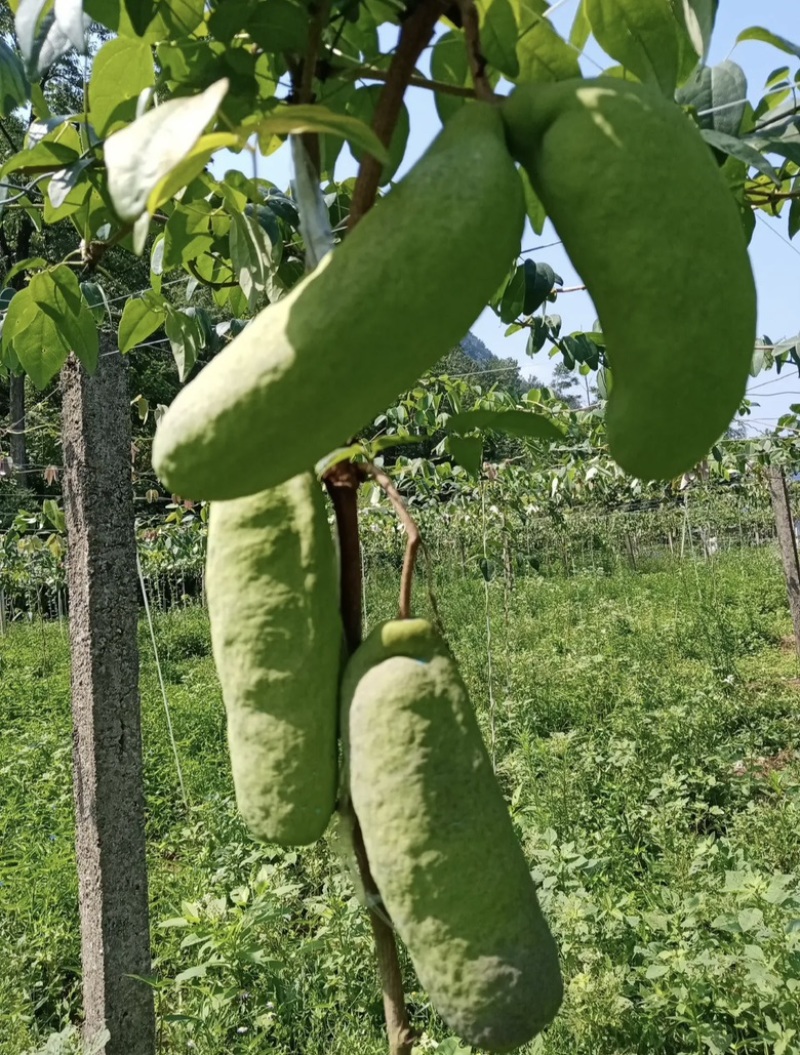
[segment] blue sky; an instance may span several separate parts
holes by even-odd
[[[737,35],[748,26],[760,25],[795,42],[800,42],[800,7],[795,0],[761,0],[756,6],[749,0],[721,0],[709,60],[711,65],[729,57],[743,68],[748,82],[748,97],[754,105],[761,97],[765,80],[774,69],[788,64],[794,70],[800,63],[781,51],[759,42],[735,43]],[[785,219],[769,220],[760,212],[749,249],[758,288],[758,332],[776,341],[800,333],[800,235],[788,244]],[[760,402],[748,421],[751,434],[771,427],[792,402],[800,402],[800,380],[795,372],[786,370],[780,375],[762,374],[750,383],[751,398]],[[533,360],[525,355],[526,333],[504,337],[505,327],[488,308],[471,328],[496,355],[518,358],[524,373],[533,372],[547,379],[555,362],[542,351]],[[440,128],[430,91],[412,88],[407,95],[412,131],[399,177],[420,155]],[[563,317],[562,332],[591,328],[596,316],[589,297],[583,292],[562,294],[550,309]],[[531,255],[550,264],[563,279],[566,288],[581,283],[561,246],[553,246]],[[258,163],[258,174],[280,185],[287,186],[290,173],[287,147]],[[552,19],[561,32],[567,33],[580,0],[562,0],[554,5]],[[581,61],[583,72],[589,76],[599,72],[598,66],[610,64],[591,40]],[[549,223],[537,238],[528,227],[522,249],[555,242],[558,238]],[[337,179],[355,174],[356,165],[345,149],[337,166]],[[242,165],[242,158],[227,157],[224,163]]]

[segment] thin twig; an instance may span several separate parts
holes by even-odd
[[[401,27],[398,44],[387,72],[386,82],[375,109],[372,126],[381,143],[388,148],[400,113],[406,88],[413,73],[418,58],[429,42],[436,24],[446,8],[442,0],[423,0]],[[360,166],[354,190],[348,222],[349,229],[353,228],[373,204],[380,184],[382,163],[371,154],[365,154]]]
[[[446,83],[428,78],[418,74],[412,74],[408,80],[408,86],[423,88],[437,93],[472,99],[476,98],[476,92],[474,88]],[[355,80],[368,80],[386,82],[389,76],[389,71],[370,67],[358,67],[351,70],[343,71]]]
[[[413,578],[418,550],[421,543],[421,536],[418,526],[409,513],[404,501],[387,474],[372,463],[363,467],[382,489],[390,500],[398,517],[406,530],[407,540],[402,572],[399,600],[399,619],[411,619],[411,607]]]
[[[482,52],[481,47],[478,11],[473,0],[459,0],[459,5],[465,36],[467,55],[477,98],[490,102],[497,99],[486,74],[487,62]]]

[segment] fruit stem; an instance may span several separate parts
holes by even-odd
[[[380,906],[380,895],[369,866],[360,826],[350,801],[346,798],[341,808],[351,828],[353,846],[362,886],[366,895],[381,984],[390,1055],[411,1055],[414,1037],[408,1021],[397,947],[393,929],[386,913]],[[361,642],[362,572],[357,503],[359,486],[364,477],[363,469],[351,463],[343,462],[334,466],[324,477],[324,482],[333,503],[339,540],[341,613],[348,653],[352,654]]]
[[[422,541],[418,526],[410,514],[401,496],[386,473],[373,464],[369,464],[364,467],[386,494],[393,506],[398,517],[406,530],[407,540],[402,572],[399,601],[399,619],[411,619],[412,585],[417,553]]]

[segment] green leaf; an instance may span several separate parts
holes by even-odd
[[[574,18],[569,37],[569,42],[579,53],[583,51],[591,33],[591,26],[586,11],[586,5],[585,0],[580,0],[579,5]]]
[[[125,304],[119,326],[118,337],[118,345],[121,353],[126,354],[138,345],[142,343],[164,323],[166,315],[166,302],[158,295],[148,292],[144,296],[130,298]]]
[[[7,117],[15,110],[28,101],[30,94],[30,85],[20,58],[4,40],[0,37],[0,117]]]
[[[519,72],[515,79],[517,83],[563,80],[581,76],[577,51],[560,37],[549,20],[526,7],[522,12],[520,29],[517,45],[517,54],[519,65]]]
[[[644,82],[656,84],[665,96],[672,98],[677,84],[680,64],[679,28],[673,16],[667,0],[586,0],[586,10],[595,37],[601,46],[609,55]]]
[[[740,32],[736,39],[736,43],[753,40],[763,42],[771,45],[786,53],[791,54],[800,59],[800,46],[791,42],[787,39],[772,32],[762,27],[754,26]]]
[[[230,243],[230,258],[234,272],[251,311],[255,309],[258,297],[266,290],[270,277],[274,270],[272,256],[272,245],[265,231],[255,218],[246,214],[233,212],[231,216]]]
[[[483,443],[481,439],[476,437],[470,437],[466,438],[452,435],[448,435],[445,440],[445,449],[454,459],[460,465],[472,476],[478,476],[482,465]]]
[[[10,350],[15,354],[23,370],[27,373],[35,387],[41,390],[58,372],[66,360],[71,349],[61,329],[50,316],[42,312],[29,286],[18,292],[11,302],[5,318],[2,335],[4,361]]]
[[[524,315],[531,315],[544,303],[556,284],[561,284],[561,280],[547,263],[536,263],[528,258],[523,265],[523,269],[525,280],[525,289],[523,311]]]
[[[176,310],[168,306],[165,325],[166,332],[170,342],[172,353],[178,369],[179,381],[184,382],[194,366],[201,350],[205,347],[206,341],[205,327],[194,309]]]
[[[794,198],[791,203],[788,218],[788,235],[791,240],[800,230],[800,198]],[[800,180],[795,180],[794,187],[795,193],[800,193]]]
[[[243,134],[257,133],[262,139],[277,136],[310,132],[335,135],[362,149],[385,165],[389,160],[389,154],[372,129],[356,118],[345,114],[339,114],[320,105],[280,105],[271,110],[268,115],[251,124],[242,127]]]
[[[83,297],[97,325],[101,326],[110,315],[110,310],[108,300],[105,292],[102,286],[95,282],[82,282],[80,285]]]
[[[108,188],[115,208],[121,219],[132,221],[143,215],[151,194],[182,161],[197,143],[206,127],[213,119],[228,89],[228,81],[223,79],[213,84],[201,94],[185,99],[180,98],[167,101],[108,138],[105,143],[104,152],[108,176]]]
[[[758,149],[738,138],[713,129],[701,129],[702,136],[711,146],[746,163],[749,167],[753,167],[771,179],[778,185],[781,181],[774,168]]]
[[[507,324],[511,323],[523,314],[526,288],[526,281],[524,267],[519,265],[515,270],[504,290],[499,307],[499,314],[502,322]]]
[[[535,234],[541,234],[543,230],[546,217],[546,212],[544,207],[534,190],[525,169],[521,167],[518,170],[523,186],[527,217]]]
[[[11,282],[16,275],[29,271],[41,270],[47,267],[47,261],[41,257],[31,257],[16,262],[9,270],[6,274],[4,280],[7,286]]]
[[[11,156],[0,170],[0,176],[5,176],[14,172],[19,172],[25,174],[39,174],[59,170],[78,160],[79,154],[74,148],[64,143],[49,141],[43,141],[28,149],[24,149]]]
[[[516,49],[518,29],[513,7],[510,0],[476,0],[476,6],[479,14],[481,50],[488,63],[501,73],[512,79],[519,75],[519,62]]]
[[[685,32],[688,45],[687,51],[691,49],[691,55],[686,55],[684,67],[687,76],[698,62],[705,62],[708,53],[719,0],[669,0],[675,17]]]
[[[142,36],[146,31],[156,12],[156,7],[155,0],[124,0],[125,8],[131,23],[137,35]]]
[[[75,354],[90,374],[95,371],[98,363],[99,345],[97,329],[92,313],[82,294],[79,281],[74,271],[66,265],[61,265],[49,271],[41,272],[32,278],[28,288],[42,312],[48,316],[59,329],[70,350]]]
[[[431,54],[431,75],[435,81],[461,87],[472,87],[472,78],[469,68],[463,32],[453,30],[444,34],[436,41]],[[466,103],[466,99],[436,91],[434,100],[437,112],[442,123],[446,123]]]
[[[164,244],[163,267],[167,271],[192,261],[210,249],[214,241],[210,226],[210,214],[213,208],[203,200],[185,205],[177,203],[167,222],[164,232]]]
[[[379,184],[384,185],[391,181],[403,160],[410,130],[409,112],[406,106],[402,103],[388,149],[388,162],[383,166]],[[383,93],[383,87],[379,85],[370,85],[358,89],[353,93],[348,108],[349,113],[367,126],[371,126],[378,101]],[[355,159],[360,162],[367,151],[354,142],[351,146],[351,151]]]
[[[558,440],[563,439],[563,433],[547,418],[540,414],[522,410],[500,410],[478,409],[451,416],[448,421],[448,429],[458,433],[468,432],[477,429],[499,431],[522,438],[535,439]]]
[[[81,158],[70,165],[53,173],[47,187],[47,198],[53,210],[60,210],[70,198],[72,207],[58,217],[68,214],[79,209],[90,192],[90,185],[89,178],[83,176],[85,170],[94,165],[94,157]],[[48,222],[54,222],[53,218],[49,215]]]
[[[151,48],[139,38],[120,37],[104,43],[94,59],[89,87],[89,119],[98,137],[105,138],[116,126],[130,123],[135,117],[138,97],[143,90],[153,86],[155,79]]]
[[[250,37],[262,48],[271,53],[284,51],[304,52],[307,46],[309,22],[307,5],[291,0],[271,0],[267,3],[253,4],[250,0],[249,4],[250,12],[245,24]]]
[[[16,13],[15,24],[18,45],[27,65],[29,74],[32,80],[39,80],[52,64],[73,48],[73,44],[56,19],[52,0],[20,0]]]
[[[676,94],[676,101],[681,105],[693,108],[699,127],[716,130],[728,135],[738,136],[747,104],[747,81],[742,68],[728,59],[714,67],[702,67]]]

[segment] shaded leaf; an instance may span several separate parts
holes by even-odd
[[[743,70],[736,63],[726,60],[717,66],[701,68],[676,94],[676,100],[680,105],[693,107],[699,127],[718,131],[736,137],[740,130],[746,107],[747,82]]]
[[[713,129],[701,129],[702,136],[711,146],[744,162],[750,167],[754,167],[776,183],[780,183],[780,179],[774,168],[758,149],[738,138]]]
[[[547,418],[540,414],[522,410],[500,410],[478,409],[451,416],[448,421],[448,429],[458,433],[468,432],[475,429],[499,431],[522,438],[556,440],[563,438],[563,433]]]

